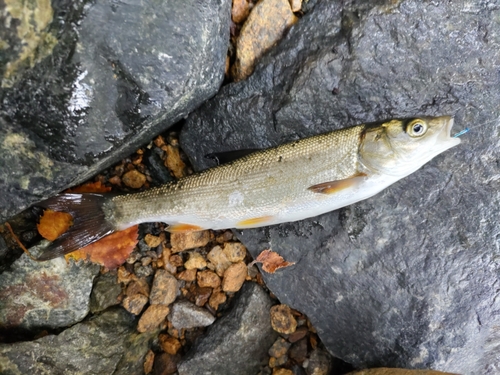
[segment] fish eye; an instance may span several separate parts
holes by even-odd
[[[407,133],[412,137],[419,137],[425,134],[427,130],[427,124],[420,120],[415,120],[411,122],[410,122],[407,127]]]

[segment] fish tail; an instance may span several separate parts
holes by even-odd
[[[107,218],[106,212],[110,211],[111,195],[107,195],[90,193],[79,194],[75,193],[57,195],[35,205],[53,210],[66,212],[72,215],[73,219],[73,223],[69,229],[63,234],[53,241],[44,241],[28,250],[31,255],[35,260],[42,261],[49,260],[69,253],[84,247],[116,231],[115,225]]]

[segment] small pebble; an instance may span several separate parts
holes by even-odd
[[[117,274],[117,281],[126,285],[131,281],[133,280],[137,280],[137,276],[128,271],[127,270],[124,266],[120,266],[118,269]]]
[[[133,264],[138,261],[141,257],[141,254],[137,253],[139,252],[133,251],[128,257],[126,261],[129,264]]]
[[[278,358],[286,354],[291,345],[288,341],[283,338],[279,337],[273,344],[269,350],[268,353],[270,357],[273,357]]]
[[[205,305],[208,301],[212,293],[212,289],[207,287],[198,287],[195,292],[196,292],[195,304],[201,307]]]
[[[148,297],[150,292],[150,288],[149,285],[145,279],[139,279],[137,280],[131,281],[128,285],[126,291],[126,295],[129,296],[133,296],[137,294],[141,294],[147,297]]]
[[[159,269],[156,273],[151,290],[149,298],[151,304],[157,304],[168,305],[174,302],[179,292],[179,284],[176,278],[167,271]]]
[[[140,278],[144,278],[149,276],[153,274],[153,270],[151,266],[152,265],[144,266],[139,262],[138,262],[134,264],[134,272],[136,276]]]
[[[307,375],[328,375],[333,365],[333,358],[327,353],[321,350],[313,350],[310,354],[307,362],[307,366],[305,368]]]
[[[198,306],[188,301],[180,301],[173,304],[171,314],[169,315],[169,319],[172,324],[174,328],[179,329],[184,328],[188,329],[192,328],[209,326],[215,321],[215,317],[211,314],[205,309]]]
[[[184,265],[184,263],[182,257],[179,255],[175,254],[170,256],[169,261],[172,265],[176,267],[180,267]]]
[[[190,253],[188,261],[187,260],[184,264],[185,269],[201,269],[206,268],[207,264],[207,263],[205,259],[200,253],[196,252],[191,252],[193,253]]]
[[[273,329],[278,332],[284,334],[290,334],[296,331],[297,324],[296,320],[292,313],[290,307],[284,304],[274,306],[270,309],[271,319],[271,324]]]
[[[233,0],[232,3],[232,8],[231,15],[233,22],[238,23],[242,23],[245,21],[248,16],[250,12],[250,5],[248,1],[249,0]]]
[[[236,292],[240,290],[246,278],[247,274],[247,265],[243,262],[233,263],[224,273],[224,276],[222,282],[222,290],[226,292]]]
[[[150,234],[146,234],[144,240],[148,246],[148,247],[153,248],[157,247],[158,246],[162,243],[162,239],[158,236],[155,236]]]
[[[175,233],[171,233],[170,240],[172,248],[172,252],[175,253],[194,248],[201,247],[205,246],[210,241],[212,236],[210,231],[204,230],[206,231],[196,231]]]
[[[138,322],[137,329],[141,333],[154,330],[160,326],[163,322],[168,314],[170,310],[168,306],[164,305],[150,305],[142,315]]]
[[[307,327],[299,327],[296,331],[290,334],[288,338],[288,340],[290,343],[294,343],[298,341],[307,335],[308,331]]]
[[[272,373],[272,375],[294,375],[293,371],[288,369],[282,368],[275,368]]]
[[[159,344],[163,351],[169,354],[175,355],[179,351],[182,346],[179,340],[167,334],[160,334],[158,338],[159,340]]]
[[[208,253],[207,258],[210,262],[212,264],[215,266],[215,271],[219,276],[223,276],[226,270],[232,263],[228,260],[221,247],[220,246],[216,246]]]
[[[272,368],[282,366],[288,361],[288,357],[287,355],[283,355],[283,356],[277,358],[273,357],[270,357],[269,362],[269,367]]]
[[[153,351],[149,349],[145,357],[144,362],[143,369],[144,367],[144,372],[146,375],[151,373],[152,372],[155,355]]]
[[[134,189],[138,189],[142,187],[146,181],[146,176],[138,171],[134,169],[125,173],[122,177],[122,182],[127,186]]]
[[[197,282],[200,287],[207,287],[214,288],[214,289],[220,286],[221,285],[221,281],[219,276],[215,273],[214,272],[209,270],[205,270],[205,271],[198,272],[197,277]]]
[[[209,300],[209,306],[215,310],[216,311],[220,305],[226,302],[227,298],[226,294],[222,292],[218,291],[213,293],[212,294]]]
[[[220,233],[216,238],[216,242],[220,243],[221,244],[231,241],[233,238],[233,234],[230,230],[226,230],[228,231],[224,231],[221,235]]]
[[[289,0],[292,12],[299,12],[301,10],[302,4],[302,0]]]
[[[197,276],[197,269],[188,269],[190,270],[185,270],[181,272],[177,275],[177,278],[180,280],[191,282],[196,280]]]
[[[168,144],[161,147],[166,153],[166,158],[165,165],[172,173],[177,179],[184,177],[186,174],[186,164],[182,161],[178,147],[174,147]]]
[[[151,264],[152,262],[152,258],[146,256],[141,259],[141,263],[143,266],[147,266]]]
[[[155,356],[154,364],[153,369],[153,375],[169,375],[173,374],[177,372],[177,366],[181,359],[180,355],[173,355],[166,353],[162,353]]]
[[[229,242],[224,244],[223,251],[229,261],[233,263],[239,262],[244,260],[246,256],[246,249],[244,245],[239,242]]]
[[[131,296],[127,296],[123,299],[122,304],[122,305],[126,310],[135,315],[139,315],[148,301],[148,297],[144,295],[140,294],[138,294]]]
[[[301,363],[306,359],[307,355],[308,348],[307,344],[307,340],[308,339],[304,338],[293,344],[289,351],[289,357],[299,363]]]

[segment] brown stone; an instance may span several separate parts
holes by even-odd
[[[209,306],[213,308],[215,310],[217,310],[220,304],[222,304],[226,302],[227,297],[225,293],[219,291],[212,293],[212,294],[209,300]]]
[[[144,368],[144,372],[146,375],[151,373],[152,372],[154,360],[155,356],[153,351],[151,350],[149,350],[146,355],[145,358],[143,368]]]
[[[222,282],[222,290],[226,292],[235,292],[239,291],[243,284],[246,278],[247,274],[247,265],[243,262],[233,263],[225,272]]]
[[[126,270],[125,266],[120,266],[117,271],[117,281],[126,285],[130,282],[134,280],[137,280],[137,276],[134,274]]]
[[[443,372],[431,370],[413,370],[393,368],[376,368],[374,369],[368,369],[352,372],[346,375],[458,375],[460,374],[453,373]]]
[[[145,296],[148,297],[150,292],[150,288],[149,285],[145,279],[137,279],[139,280],[134,280],[129,283],[126,290],[126,295],[129,296],[133,296],[137,294],[140,294]]]
[[[182,346],[179,340],[167,334],[161,334],[158,336],[159,342],[159,344],[163,351],[169,354],[175,355],[179,351]]]
[[[232,3],[232,10],[231,14],[233,22],[237,23],[241,23],[245,21],[247,18],[250,12],[250,5],[248,1],[249,0],[233,0]]]
[[[147,246],[151,248],[154,248],[158,246],[162,243],[162,241],[161,237],[152,235],[150,234],[146,234],[144,240]]]
[[[152,331],[158,328],[163,322],[168,314],[170,310],[168,306],[164,305],[150,305],[142,315],[138,323],[137,330],[142,333],[148,331]]]
[[[187,269],[201,269],[206,268],[207,264],[206,260],[205,259],[200,253],[196,252],[191,252],[189,256],[189,260],[184,263],[184,267]]]
[[[287,355],[283,355],[283,356],[277,358],[273,357],[270,357],[269,362],[269,367],[272,368],[282,366],[288,361],[288,357]]]
[[[172,248],[172,252],[175,253],[194,248],[198,247],[202,247],[206,245],[212,238],[211,231],[190,231],[192,232],[187,232],[171,233],[170,240]]]
[[[156,272],[151,291],[149,298],[151,304],[157,304],[168,305],[175,301],[179,291],[179,284],[176,278],[167,271],[159,269]]]
[[[288,340],[290,343],[294,343],[305,337],[307,335],[308,331],[307,327],[299,327],[296,331],[290,334],[288,338]]]
[[[197,287],[195,293],[196,291],[195,303],[196,305],[201,307],[205,305],[208,301],[212,293],[212,288],[204,287]]]
[[[197,277],[198,286],[203,287],[217,288],[221,285],[221,281],[220,278],[217,274],[212,271],[208,270],[198,272]]]
[[[273,329],[278,332],[284,334],[290,334],[296,331],[297,324],[296,320],[292,313],[290,307],[284,304],[274,306],[270,309],[271,319],[271,324]]]
[[[153,375],[169,375],[174,374],[177,370],[177,366],[181,358],[180,355],[173,355],[166,353],[162,353],[155,356],[153,371]]]
[[[191,282],[197,279],[197,269],[188,269],[190,270],[185,270],[181,272],[177,275],[177,278],[180,280]]]
[[[234,237],[232,231],[228,230],[220,234],[216,237],[216,241],[221,244],[227,242],[231,241],[233,238]]]
[[[244,260],[246,256],[246,248],[242,243],[238,242],[229,242],[224,244],[223,251],[229,261],[233,263],[239,262]]]
[[[249,76],[253,71],[256,61],[268,50],[276,43],[280,40],[285,30],[296,22],[297,18],[291,10],[288,0],[263,0],[258,2],[252,10],[241,30],[236,47],[236,60],[232,71],[235,81],[243,80]]]
[[[293,344],[289,351],[289,357],[299,363],[302,363],[307,357],[308,347],[306,338],[304,338]]]
[[[139,315],[148,301],[148,297],[144,295],[140,294],[136,294],[134,295],[125,297],[122,302],[122,305],[126,310],[135,315]]]
[[[179,255],[175,254],[175,255],[170,256],[169,261],[169,263],[173,265],[175,267],[180,267],[184,265],[184,263],[182,257]]]
[[[137,189],[142,187],[146,181],[146,176],[138,171],[134,169],[127,172],[122,176],[122,182],[127,186],[134,189]]]
[[[227,268],[232,264],[227,258],[222,249],[220,246],[216,246],[208,253],[207,258],[210,262],[210,263],[214,265],[215,272],[220,276],[222,277]]]

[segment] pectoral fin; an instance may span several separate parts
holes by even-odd
[[[171,233],[189,232],[192,231],[200,231],[205,229],[199,226],[190,224],[179,223],[177,224],[169,225],[166,230],[167,231]]]
[[[367,175],[363,173],[358,173],[346,179],[325,182],[311,186],[308,189],[316,193],[327,194],[334,194],[345,189],[349,188],[354,187],[362,182]]]

